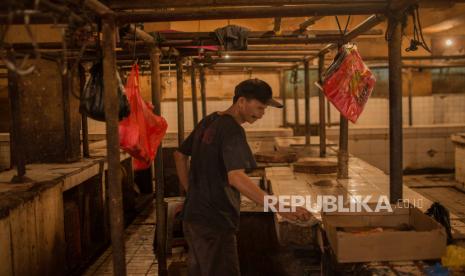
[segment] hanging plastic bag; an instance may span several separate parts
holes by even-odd
[[[127,80],[126,89],[126,94],[130,104],[131,112],[128,117],[119,123],[120,147],[127,152],[133,157],[133,164],[134,170],[140,170],[147,169],[155,157],[157,149],[167,130],[167,123],[164,118],[153,113],[153,108],[152,104],[144,101],[140,95],[139,80],[139,72],[138,65],[134,65]]]
[[[350,44],[346,44],[341,47],[338,54],[331,65],[327,69],[324,76],[324,81],[322,87],[325,94],[329,100],[339,111],[342,115],[352,122],[355,123],[362,112],[367,101],[373,90],[376,80],[372,73],[364,63],[357,50],[357,46]]]
[[[105,121],[104,99],[103,76],[103,66],[101,62],[94,64],[90,70],[90,78],[86,81],[83,92],[80,104],[80,112],[95,120],[101,121]],[[128,100],[125,94],[125,90],[118,72],[116,75],[118,86],[117,94],[119,99],[119,120],[121,120],[130,114],[130,108]]]

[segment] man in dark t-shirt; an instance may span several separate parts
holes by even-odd
[[[266,194],[246,175],[246,171],[256,167],[256,163],[247,142],[245,132],[241,125],[246,122],[253,123],[264,115],[265,110],[268,105],[279,108],[283,106],[272,98],[272,89],[266,82],[256,79],[250,79],[240,83],[236,87],[232,106],[225,111],[212,113],[203,119],[194,129],[175,154],[175,159],[178,176],[182,185],[187,192],[183,212],[183,222],[185,237],[189,246],[188,275],[216,276],[240,275],[235,234],[239,226],[240,202],[240,193],[263,206]],[[309,220],[311,216],[309,212],[302,208],[298,208],[292,213],[279,213],[285,217],[291,219]]]

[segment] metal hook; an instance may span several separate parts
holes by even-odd
[[[0,51],[0,59],[4,62],[6,67],[10,70],[21,76],[27,75],[31,73],[36,69],[35,65],[32,65],[28,68],[24,68],[29,58],[29,55],[26,55],[22,61],[20,67],[14,62],[10,60],[3,55],[2,51]],[[34,48],[35,55],[39,54],[37,50],[37,45],[32,35],[32,31],[28,28],[29,26],[29,12],[24,10],[24,20],[26,29],[32,41]],[[8,23],[3,34],[2,33],[1,41],[2,45],[11,24],[13,17],[14,12],[13,11],[8,14]],[[40,53],[39,56],[40,59]]]
[[[31,39],[31,43],[33,46],[34,53],[34,57],[37,59],[40,59],[41,57],[37,42],[36,41],[34,36],[30,27],[30,18],[29,14],[25,13],[24,18],[24,25],[30,39]]]

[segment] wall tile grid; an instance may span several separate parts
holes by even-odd
[[[9,142],[0,142],[0,171],[6,169],[8,169],[10,166],[10,151]]]
[[[437,95],[425,97],[414,97],[412,100],[413,118],[413,125],[450,124],[461,124],[465,123],[465,95],[449,95],[445,96]],[[371,98],[366,105],[364,111],[359,118],[356,124],[351,124],[351,127],[376,126],[389,126],[389,108],[388,99],[376,98]],[[245,125],[246,128],[276,128],[282,125],[282,109],[268,108],[263,118],[252,125]],[[168,131],[177,131],[177,106],[175,101],[164,101],[162,104],[162,114],[168,122]],[[207,102],[207,114],[212,112],[226,109],[231,104],[231,100],[211,100]],[[310,119],[313,124],[319,122],[318,97],[311,97],[310,102]],[[192,101],[185,101],[185,129],[190,131],[193,127],[192,114]],[[104,123],[89,120],[89,133],[105,133]],[[294,115],[294,103],[293,99],[286,100],[288,122],[292,123],[295,122]],[[305,103],[304,99],[299,99],[299,121],[302,125],[305,121]],[[404,125],[408,125],[408,98],[403,97],[403,121]],[[331,105],[331,123],[339,123],[339,114],[336,108]],[[199,118],[201,118],[201,102],[198,101]]]
[[[457,145],[457,148],[455,152],[455,156],[456,172],[455,179],[459,182],[465,184],[465,147]]]
[[[436,95],[426,97],[414,97],[412,105],[413,111],[413,129],[409,130],[408,126],[408,98],[403,97],[403,112],[404,132],[409,134],[404,140],[404,168],[414,168],[427,166],[434,167],[453,167],[454,153],[454,148],[449,136],[464,129],[447,125],[451,124],[465,124],[465,95]],[[389,148],[387,127],[389,123],[388,99],[379,98],[370,99],[356,124],[350,123],[350,129],[367,129],[365,133],[376,134],[384,133],[385,138],[368,138],[369,140],[350,141],[349,151],[386,172],[388,171],[389,161]],[[244,125],[245,128],[253,129],[276,128],[282,124],[282,109],[268,108],[263,119],[252,125]],[[163,101],[162,106],[162,114],[168,122],[168,131],[177,131],[177,106],[175,101]],[[219,110],[224,110],[231,104],[231,100],[212,100],[207,102],[207,114]],[[193,128],[192,113],[192,101],[185,101],[185,128],[188,132]],[[317,123],[319,114],[318,107],[318,97],[311,97],[310,101],[311,123]],[[105,133],[104,123],[89,120],[89,133]],[[288,122],[294,123],[294,104],[293,99],[287,99],[287,108]],[[304,99],[299,99],[300,124],[304,124],[305,116],[304,107],[305,103]],[[331,120],[334,124],[339,121],[339,113],[331,104]],[[199,117],[201,117],[201,101],[198,101]],[[430,127],[434,124],[441,124],[440,128]],[[420,125],[425,125],[424,129]]]

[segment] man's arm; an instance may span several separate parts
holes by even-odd
[[[173,155],[174,155],[175,164],[177,173],[180,183],[186,192],[187,192],[188,188],[188,182],[189,162],[189,157],[178,151],[175,151]]]
[[[245,174],[244,170],[238,169],[240,170],[233,170],[228,172],[228,180],[231,185],[236,188],[239,192],[253,201],[258,204],[262,206],[264,205],[265,197],[267,194],[262,190]],[[293,220],[300,220],[305,221],[311,219],[312,215],[305,208],[297,207],[295,212],[284,212],[278,213],[282,216],[288,219]]]

